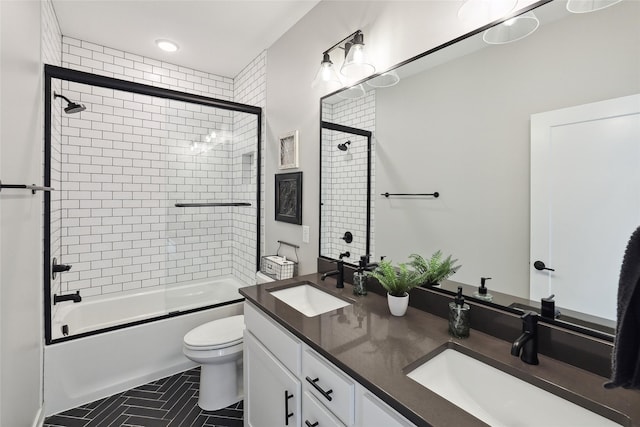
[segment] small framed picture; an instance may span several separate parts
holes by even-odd
[[[298,130],[289,132],[281,136],[279,142],[279,169],[287,169],[296,168],[299,166],[298,161]]]
[[[291,173],[275,174],[275,220],[301,225],[302,223],[302,172],[295,172]]]

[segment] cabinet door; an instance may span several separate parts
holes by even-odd
[[[379,399],[363,389],[359,389],[358,396],[360,403],[357,426],[362,427],[411,427],[415,425],[411,423],[390,407]]]
[[[250,332],[245,331],[244,336],[245,347],[244,360],[244,373],[246,381],[245,416],[246,425],[250,427],[301,427],[301,382],[287,370]]]

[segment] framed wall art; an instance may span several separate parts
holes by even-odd
[[[279,169],[287,169],[296,168],[299,166],[298,161],[298,130],[289,132],[281,136],[279,140]]]
[[[275,220],[301,225],[302,223],[302,172],[295,172],[291,173],[275,174]]]

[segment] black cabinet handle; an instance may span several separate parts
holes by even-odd
[[[320,424],[316,421],[316,422],[312,424],[307,420],[305,420],[305,425],[308,427],[316,427]]]
[[[285,426],[288,426],[289,418],[294,416],[293,412],[289,413],[289,399],[293,398],[294,396],[293,394],[289,394],[287,390],[285,390]]]
[[[554,269],[546,267],[544,262],[538,260],[534,262],[534,267],[536,270],[543,271],[541,270],[555,271]]]
[[[323,390],[320,386],[317,385],[319,378],[311,379],[308,375],[305,380],[310,383],[314,388],[324,396],[327,400],[332,401],[332,397],[330,395],[333,391],[334,390],[330,389],[327,391]]]

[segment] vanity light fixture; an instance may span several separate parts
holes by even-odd
[[[374,65],[369,62],[367,54],[365,50],[363,32],[358,31],[350,41],[345,44],[345,59],[341,68],[341,74],[351,80],[359,80],[374,73],[375,69]]]
[[[166,52],[176,52],[179,48],[177,44],[169,40],[165,39],[159,39],[155,41],[156,45],[162,50]]]
[[[566,5],[567,11],[574,13],[587,13],[597,11],[608,7],[617,4],[623,0],[568,0]]]
[[[519,40],[533,33],[539,26],[539,21],[533,12],[529,12],[510,19],[485,31],[483,35],[483,40],[489,44],[505,44]]]
[[[335,86],[330,89],[336,89],[344,85],[330,57],[330,53],[337,48],[345,50],[345,57],[339,72],[346,78],[351,81],[356,81],[368,76],[375,72],[375,67],[368,60],[364,45],[364,37],[361,30],[357,30],[341,40],[323,52],[323,58],[320,67],[312,84],[312,88],[320,85],[329,86]]]
[[[386,72],[366,81],[366,84],[372,87],[377,88],[381,88],[390,87],[396,85],[400,80],[400,78],[395,70],[390,71]]]
[[[344,99],[357,99],[365,96],[366,92],[364,88],[363,84],[359,84],[350,87],[338,93],[337,92],[337,96]]]
[[[335,86],[333,89],[336,89],[342,86],[342,83],[330,58],[328,51],[323,53],[323,59],[320,67],[312,84],[312,87],[316,87],[320,85]]]

